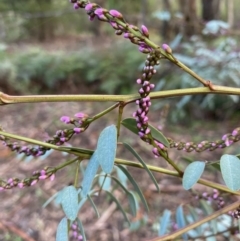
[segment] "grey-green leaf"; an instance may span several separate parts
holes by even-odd
[[[83,239],[83,241],[87,241],[84,229],[83,225],[80,219],[77,219],[78,225],[79,228]]]
[[[167,229],[170,223],[171,211],[167,209],[165,209],[163,213],[163,215],[160,219],[160,223],[159,234],[158,232],[159,236],[161,236],[167,233]]]
[[[127,170],[127,169],[120,165],[118,167],[124,172],[128,179],[132,184],[134,186],[135,190],[138,194],[147,212],[149,211],[149,209],[147,203],[141,190],[135,180]]]
[[[81,190],[82,197],[86,197],[89,192],[91,189],[92,183],[97,172],[99,167],[99,163],[97,158],[98,158],[96,150],[91,157],[88,163],[86,170],[85,170],[83,179],[82,184],[82,192]]]
[[[107,193],[110,197],[117,205],[119,209],[122,213],[125,219],[128,223],[130,226],[130,222],[123,208],[119,202],[116,198],[111,192],[107,191],[106,190]]]
[[[190,163],[185,170],[184,173],[182,181],[184,189],[189,190],[193,185],[197,183],[197,182],[201,176],[203,172],[205,167],[205,163],[200,161],[196,161],[191,163]]]
[[[149,127],[151,131],[152,137],[157,140],[163,144],[167,147],[169,147],[170,146],[168,141],[166,137],[158,130],[156,128],[149,124]],[[137,128],[137,124],[135,119],[133,118],[125,118],[121,123],[122,125],[131,131],[136,134],[138,134],[139,130]]]
[[[124,146],[135,156],[142,165],[149,175],[153,182],[158,192],[160,192],[159,186],[153,174],[149,169],[143,160],[133,148],[127,143],[123,143]]]
[[[117,130],[115,125],[111,125],[111,126],[105,128],[101,133],[98,140],[96,153],[97,151],[97,157],[102,169],[105,173],[111,173],[114,165],[114,160],[116,155],[117,143]]]
[[[68,241],[68,223],[66,217],[64,217],[60,222],[57,228],[56,237],[56,241]]]
[[[240,189],[240,160],[235,156],[226,154],[222,156],[220,160],[220,166],[222,175],[225,183],[228,188],[234,191],[236,191]]]
[[[131,211],[134,217],[136,217],[137,213],[137,211],[139,208],[137,200],[133,192],[128,192],[127,196],[129,201]]]
[[[186,223],[184,215],[182,206],[181,205],[177,208],[176,215],[176,221],[179,229],[182,228],[184,228],[186,225]],[[187,234],[185,232],[183,235],[182,233],[183,240],[188,240]]]
[[[69,220],[73,221],[76,219],[78,211],[78,193],[75,187],[73,186],[67,186],[69,187],[65,187],[62,192],[62,197],[61,202],[63,210],[66,216]]]

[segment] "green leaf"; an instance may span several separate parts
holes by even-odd
[[[186,224],[185,220],[182,206],[181,205],[177,208],[176,215],[176,221],[179,229],[183,228],[187,225]],[[182,235],[182,236],[184,240],[188,240],[187,234],[185,233],[183,234]]]
[[[107,191],[106,190],[107,193],[110,197],[117,205],[119,209],[122,213],[126,221],[127,221],[129,225],[130,227],[130,222],[124,210],[123,209],[123,208],[119,202],[111,192]]]
[[[114,160],[116,155],[117,143],[117,130],[115,125],[111,125],[111,126],[105,128],[101,133],[98,140],[97,147],[97,151],[96,149],[98,161],[101,166],[102,170],[107,173],[111,173],[114,165]]]
[[[63,189],[61,200],[62,207],[64,212],[66,216],[69,220],[73,221],[76,219],[78,211],[78,193],[75,187],[73,186],[68,186]]]
[[[160,192],[159,186],[154,176],[145,163],[135,150],[127,143],[123,143],[124,146],[135,156],[142,165],[149,175],[153,182],[158,192]]]
[[[79,218],[77,219],[79,230],[80,228],[81,236],[82,234],[83,241],[87,241],[84,229],[83,225],[80,219]]]
[[[99,177],[98,179],[99,185],[103,190],[105,190],[110,191],[111,187],[111,178],[105,174],[104,176],[104,172],[102,172]]]
[[[222,156],[220,160],[220,166],[222,175],[226,185],[228,188],[234,191],[236,191],[240,189],[240,160],[235,156],[226,154]]]
[[[119,178],[121,182],[124,187],[127,187],[127,178],[125,174],[123,173],[121,169],[120,169],[116,166],[115,166],[118,178]]]
[[[120,165],[117,166],[124,172],[128,179],[132,184],[133,185],[135,190],[138,194],[144,206],[146,211],[148,212],[149,210],[147,203],[143,195],[141,190],[134,179],[131,175],[127,170],[127,169]]]
[[[56,241],[68,241],[68,223],[66,217],[64,217],[60,222],[57,228],[56,237]]]
[[[139,209],[137,200],[133,192],[128,192],[127,196],[129,201],[131,211],[133,216],[136,217],[137,213],[138,208]]]
[[[42,206],[44,208],[46,208],[48,204],[50,204],[56,197],[57,199],[58,193],[59,192],[56,193],[49,198]]]
[[[191,163],[190,163],[185,170],[184,173],[182,181],[184,189],[189,190],[193,185],[197,183],[197,182],[201,176],[203,172],[205,167],[205,163],[200,161],[196,161]]]
[[[91,157],[88,163],[86,170],[85,170],[83,179],[82,184],[82,192],[81,190],[82,197],[86,197],[89,192],[91,189],[92,183],[96,174],[98,170],[99,165],[98,158],[96,150],[93,155]]]
[[[157,140],[163,144],[167,147],[169,147],[170,146],[168,141],[166,137],[158,130],[150,124],[148,125],[151,131],[152,137]],[[121,124],[128,129],[134,133],[138,135],[139,129],[138,131],[136,120],[133,118],[127,118],[123,120],[122,120]]]
[[[89,195],[87,196],[89,201],[90,201],[91,205],[93,208],[97,216],[98,219],[100,216],[97,208],[95,204],[90,195]]]
[[[126,189],[126,188],[116,177],[112,176],[111,178],[124,190],[127,195],[129,191]],[[125,174],[124,173],[124,175],[125,175]]]
[[[168,227],[170,223],[171,211],[167,209],[165,209],[163,213],[163,215],[160,219],[160,226],[158,235],[161,236],[165,234],[166,234],[167,230]]]

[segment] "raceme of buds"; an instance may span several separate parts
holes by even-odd
[[[177,148],[177,150],[183,150],[187,152],[193,152],[191,151],[201,152],[206,150],[213,151],[216,149],[221,149],[227,147],[240,140],[240,128],[236,128],[230,133],[223,135],[222,139],[221,140],[211,141],[203,141],[197,144],[192,142],[176,142],[170,139],[169,138],[170,148]]]
[[[9,178],[7,182],[5,182],[2,180],[0,180],[0,191],[11,189],[15,187],[17,187],[21,189],[24,187],[28,186],[32,186],[36,184],[39,180],[44,180],[49,178],[52,182],[55,178],[55,172],[53,171],[48,171],[44,169],[40,171],[34,171],[32,177],[21,180],[17,178]]]

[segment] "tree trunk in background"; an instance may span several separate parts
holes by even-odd
[[[220,18],[219,17],[219,2],[220,4],[219,0],[202,0],[202,18],[204,21],[208,21],[216,19]]]
[[[161,34],[161,35],[165,40],[166,41],[170,40],[171,35],[172,31],[172,29],[170,25],[171,21],[171,19],[167,20],[162,21]],[[162,5],[163,3],[163,10],[167,12],[172,16],[171,7],[170,2],[169,4],[169,0],[163,0]]]
[[[52,40],[54,36],[54,18],[48,17],[50,18],[43,17],[42,19],[41,17],[37,19],[37,21],[38,33],[37,38],[39,42],[44,42],[50,39]],[[36,0],[40,10],[44,15],[44,12],[49,11],[51,10],[52,0],[40,0],[42,1]]]
[[[183,34],[188,37],[198,33],[200,28],[199,27],[199,23],[197,15],[196,0],[179,0],[179,2],[180,8],[183,14]]]
[[[234,23],[234,1],[232,0],[228,0],[227,5],[228,3],[228,22],[230,29],[233,27]]]

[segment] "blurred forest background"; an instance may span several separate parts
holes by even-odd
[[[74,10],[68,0],[0,0],[0,90],[10,94],[76,94],[102,93],[113,94],[125,94],[136,91],[135,79],[139,76],[145,56],[138,52],[137,48],[121,37],[115,36],[113,31],[109,25],[96,20],[90,22],[83,9]],[[117,9],[124,14],[128,22],[140,26],[144,23],[150,30],[150,38],[160,45],[166,43],[170,45],[179,59],[203,77],[219,85],[240,86],[240,70],[239,65],[240,49],[239,45],[240,21],[240,3],[236,0],[168,0],[157,1],[153,0],[132,0],[130,5],[129,1],[100,0],[96,2],[105,8],[112,9]],[[172,121],[183,119],[190,110],[194,112],[196,105],[207,110],[207,115],[216,118],[223,118],[228,116],[238,109],[239,103],[238,96],[225,97],[209,95],[207,96],[186,96],[171,102],[175,109],[171,117]],[[156,90],[193,87],[200,85],[193,78],[166,61],[162,61],[154,80],[157,86]],[[165,101],[155,104],[156,109],[166,105]],[[205,118],[207,116],[197,116]]]
[[[0,0],[0,90],[8,94],[20,95],[29,94],[121,94],[136,93],[138,88],[135,82],[140,75],[146,56],[138,51],[137,47],[121,36],[115,36],[114,31],[108,24],[95,20],[90,22],[84,10],[74,10],[68,0]],[[240,0],[232,0],[95,0],[104,8],[117,10],[123,13],[127,21],[140,27],[143,23],[149,28],[151,40],[160,45],[167,43],[173,50],[174,55],[201,76],[216,84],[236,87],[240,87],[240,14]],[[166,99],[154,100],[151,109],[151,125],[164,127],[164,135],[177,140],[198,142],[217,138],[239,126],[239,96],[198,95]],[[159,219],[166,208],[174,212],[179,205],[188,203],[191,198],[190,194],[182,190],[181,181],[159,173],[154,174],[160,185],[161,195],[156,193],[146,172],[131,169],[145,196],[150,205],[149,217],[140,209],[129,230],[121,215],[103,196],[95,201],[101,213],[111,213],[105,221],[96,220],[94,212],[89,203],[80,214],[89,240],[134,240],[140,241],[156,237]],[[21,191],[15,189],[0,193],[1,204],[0,240],[20,241],[16,231],[8,232],[9,223],[2,225],[3,221],[9,221],[36,240],[47,241],[55,240],[56,227],[64,214],[54,204],[42,209],[42,205],[53,195],[67,184],[72,182],[76,170],[74,166],[57,173],[56,182],[45,181]],[[105,109],[103,103],[74,103],[48,103],[9,105],[1,107],[1,124],[8,132],[43,140],[54,134],[56,130],[67,128],[58,119],[63,115],[70,115],[82,111],[92,116]],[[16,176],[21,178],[30,176],[33,170],[42,170],[45,165],[57,165],[70,157],[54,152],[49,156],[37,159],[21,158],[0,144],[0,177],[6,179]],[[188,88],[200,86],[199,82],[166,60],[162,60],[152,81],[156,84],[156,91],[178,88]],[[72,140],[72,146],[95,149],[100,130],[116,121],[116,112],[112,112],[91,125],[86,133]],[[134,135],[122,128],[122,140],[130,143],[148,164],[166,167],[165,163],[154,158],[149,147]],[[222,150],[216,152],[188,153],[188,159],[215,161],[221,156]],[[187,161],[181,162],[186,153],[171,149],[171,158],[183,166]],[[222,180],[217,173],[210,170],[205,176],[210,180]],[[135,108],[134,104],[124,108],[124,115],[129,118]],[[227,149],[227,153],[240,153],[239,147],[235,144]],[[121,158],[132,159],[131,155],[119,148]],[[117,193],[125,206],[128,207],[128,200],[116,189]],[[117,233],[122,239],[115,238]],[[15,240],[12,233],[16,233]]]

